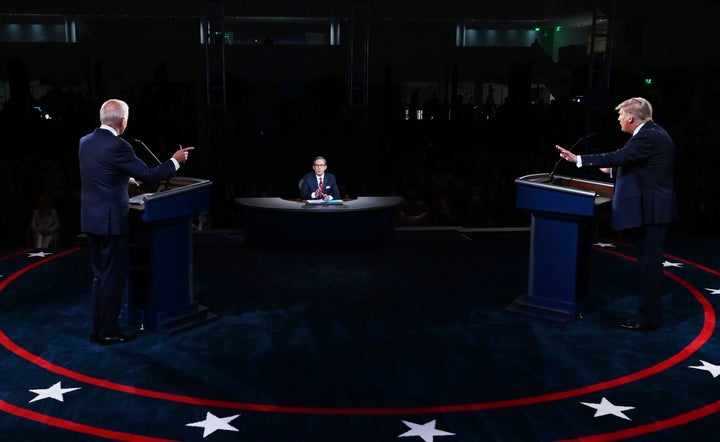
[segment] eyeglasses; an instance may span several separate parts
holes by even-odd
[[[326,164],[313,164],[313,167],[326,167]]]

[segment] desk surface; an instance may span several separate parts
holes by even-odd
[[[400,204],[404,198],[397,196],[366,196],[344,201],[343,204],[308,204],[301,200],[289,200],[276,197],[261,197],[235,198],[236,202],[248,208],[261,209],[279,211],[304,212],[346,212],[374,210],[391,208]]]

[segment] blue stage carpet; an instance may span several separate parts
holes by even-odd
[[[233,232],[202,233],[195,237],[195,298],[219,315],[219,319],[176,335],[145,331],[132,343],[103,348],[88,342],[90,277],[87,250],[82,247],[52,250],[45,257],[33,250],[0,253],[0,439],[29,441],[162,440],[193,441],[364,442],[622,440],[655,441],[708,440],[716,429],[720,407],[720,340],[715,333],[716,310],[720,304],[718,238],[671,237],[667,248],[666,269],[665,323],[661,331],[635,332],[615,328],[616,317],[633,312],[635,275],[631,249],[609,237],[592,249],[589,296],[595,309],[583,318],[565,323],[527,317],[506,310],[527,289],[529,245],[528,234],[437,231],[396,233],[395,243],[378,248],[297,250],[246,246]]]

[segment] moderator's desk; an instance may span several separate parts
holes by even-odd
[[[390,242],[393,237],[396,210],[403,200],[400,196],[369,196],[352,199],[345,199],[343,204],[308,204],[300,200],[288,200],[274,197],[256,198],[237,198],[235,201],[245,208],[245,220],[246,242],[251,243],[264,243],[284,245],[363,244],[370,245]]]

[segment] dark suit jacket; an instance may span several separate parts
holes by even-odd
[[[135,155],[133,150],[128,142],[105,129],[98,128],[91,133],[81,138],[79,145],[79,157],[81,181],[81,231],[101,235],[127,235],[129,206],[128,187],[129,178],[132,177],[144,182],[157,183],[175,176],[176,172],[174,164],[170,159],[155,168],[149,167]]]
[[[675,149],[672,139],[662,127],[652,121],[647,121],[637,133],[629,139],[623,147],[613,152],[593,155],[581,155],[582,167],[614,167],[615,191],[612,203],[612,227],[617,230],[639,227],[643,225],[669,223],[677,214],[674,184],[674,171]]]
[[[301,180],[299,185],[300,191],[300,198],[305,200],[310,199],[312,192],[317,191],[318,183],[315,172],[307,173]],[[334,175],[325,172],[323,179],[323,192],[330,195],[336,199],[340,198],[341,194]]]

